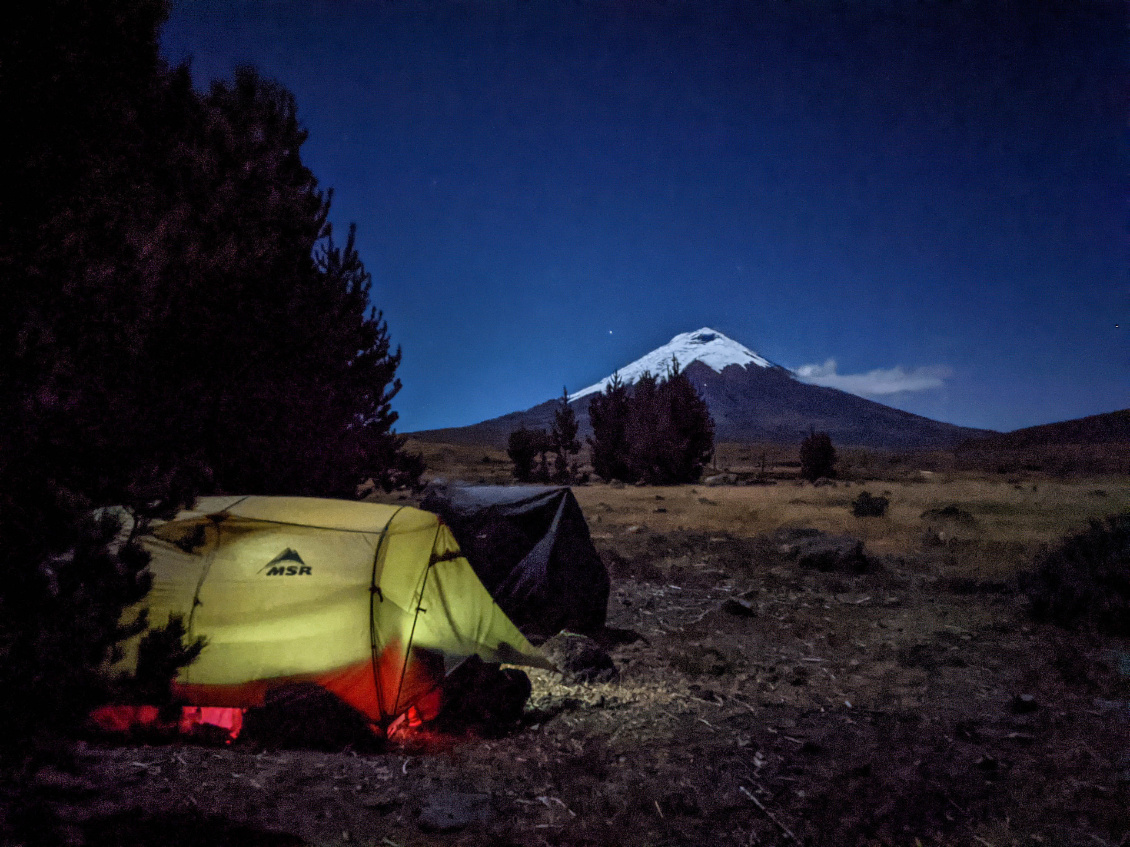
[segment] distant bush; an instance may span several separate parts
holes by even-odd
[[[1100,521],[1094,519],[1086,531],[1066,538],[1060,546],[1038,558],[1032,571],[1022,575],[1022,585],[1029,598],[1031,612],[1038,620],[1047,620],[1069,628],[1090,625],[1099,631],[1122,636],[1130,635],[1130,512]]]
[[[508,441],[507,453],[514,466],[514,475],[520,482],[545,481],[549,478],[546,455],[550,448],[550,436],[544,429],[528,430],[523,426],[510,433]],[[540,455],[540,462],[535,464]]]
[[[872,496],[868,491],[863,491],[852,503],[852,513],[857,517],[881,517],[886,515],[889,505],[889,498],[882,496]]]
[[[837,459],[836,452],[828,434],[821,432],[812,432],[802,442],[800,448],[800,478],[813,482],[820,478],[834,478],[836,474],[835,467]]]

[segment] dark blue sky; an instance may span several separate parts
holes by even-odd
[[[250,62],[294,91],[309,136],[303,158],[334,196],[333,218],[342,236],[351,221],[394,342],[403,347],[400,431],[468,424],[583,388],[681,332],[710,325],[780,364],[909,411],[964,425],[1009,429],[1130,407],[1128,195],[1126,22],[1122,3],[943,2],[503,0],[467,2],[251,2],[180,0],[163,32],[164,53],[173,62],[189,58],[199,85]]]

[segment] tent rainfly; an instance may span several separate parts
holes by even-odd
[[[330,691],[384,729],[412,708],[425,720],[440,708],[439,687],[447,673],[474,654],[486,661],[552,668],[500,609],[467,562],[448,528],[433,514],[415,508],[313,498],[248,496],[201,498],[192,509],[155,528],[142,542],[151,555],[152,589],[144,602],[150,626],[163,626],[171,615],[182,616],[190,639],[203,636],[207,644],[198,659],[182,671],[173,688],[186,702],[203,707],[253,707],[262,705],[269,690],[291,683],[313,682]],[[120,669],[128,671],[136,667],[138,637],[126,645]]]
[[[502,609],[526,636],[537,644],[565,629],[584,634],[598,633],[605,626],[610,588],[609,575],[593,543],[582,510],[569,487],[448,485],[432,483],[420,507],[436,513],[452,530],[469,562]]]

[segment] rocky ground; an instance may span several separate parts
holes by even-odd
[[[91,743],[82,748],[77,774],[45,773],[40,787],[65,824],[53,837],[97,845],[598,845],[753,844],[1130,845],[1130,644],[1031,623],[1012,582],[944,578],[926,554],[909,559],[873,557],[856,543],[794,530],[756,538],[632,527],[596,539],[613,576],[608,633],[602,640],[617,669],[589,681],[542,672],[531,673],[533,692],[521,725],[506,738],[451,738],[422,733],[379,755],[196,745],[124,746]]]

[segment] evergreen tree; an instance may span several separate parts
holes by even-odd
[[[0,311],[0,542],[5,590],[0,594],[0,702],[4,715],[3,772],[16,776],[34,766],[39,736],[67,734],[106,693],[100,669],[125,633],[121,613],[147,591],[146,558],[136,541],[149,519],[170,515],[202,493],[225,491],[352,496],[366,478],[386,487],[416,481],[423,466],[392,430],[400,351],[392,349],[385,322],[369,303],[371,281],[349,236],[336,245],[328,221],[330,199],[301,160],[302,131],[290,92],[247,69],[199,94],[186,67],[168,69],[159,58],[156,33],[167,9],[163,0],[45,0],[17,7],[0,33],[0,104],[21,118],[10,127],[4,204],[0,204],[0,276],[6,303]],[[156,676],[170,672],[193,653],[174,626],[145,655]],[[111,514],[98,507],[125,506],[125,540]]]
[[[574,412],[569,404],[567,388],[563,388],[563,393],[558,407],[555,411],[554,423],[549,436],[552,448],[555,455],[554,463],[553,482],[566,483],[571,481],[576,471],[576,461],[571,459],[579,453],[580,444],[577,439],[578,425]]]
[[[646,371],[632,387],[626,426],[628,481],[654,484],[661,476],[659,466],[660,440],[659,425],[660,406],[657,377]]]
[[[162,422],[139,399],[155,377],[141,353],[167,292],[158,292],[161,232],[174,230],[176,220],[153,214],[153,158],[162,145],[152,128],[162,126],[163,106],[185,93],[186,72],[168,72],[158,58],[157,29],[167,10],[161,0],[124,0],[117,2],[46,2],[22,5],[7,17],[0,38],[0,104],[19,117],[7,135],[5,204],[0,204],[0,278],[4,279],[5,308],[0,311],[0,570],[0,710],[6,716],[0,737],[0,801],[19,806],[29,798],[21,789],[48,757],[64,756],[68,739],[94,705],[107,699],[110,683],[100,671],[121,639],[144,628],[144,618],[122,624],[123,611],[148,591],[147,556],[136,541],[152,517],[167,516],[193,499],[201,477],[190,453],[173,456],[151,449]],[[195,653],[174,625],[146,643],[154,665],[170,676]],[[19,829],[26,809],[11,808],[7,823]],[[119,503],[126,511],[95,509]],[[36,824],[35,837],[51,840]]]
[[[801,477],[810,482],[820,478],[833,478],[835,474],[836,452],[829,435],[825,433],[812,431],[803,441],[800,448]]]
[[[713,454],[713,422],[706,404],[674,360],[662,382],[650,373],[643,374],[630,391],[615,377],[602,393],[590,400],[589,413],[593,429],[592,444],[594,469],[601,478],[653,484],[676,484],[698,480]]]
[[[587,439],[591,447],[593,470],[603,480],[624,480],[629,479],[627,427],[629,415],[629,391],[616,373],[603,392],[591,398],[588,409],[593,435]]]
[[[666,378],[659,386],[659,400],[660,412],[657,422],[659,433],[658,441],[660,457],[658,463],[662,482],[681,483],[697,481],[713,456],[714,442],[714,426],[707,405],[684,372],[679,369],[677,361],[673,360]]]
[[[507,453],[514,466],[514,475],[517,480],[523,482],[529,482],[533,480],[534,462],[538,452],[538,440],[535,433],[527,429],[523,425],[517,430],[511,432],[508,441]]]
[[[545,482],[550,482],[550,469],[547,455],[552,451],[552,440],[550,434],[543,429],[533,431],[535,450],[538,456],[538,462],[533,477],[534,481]]]

